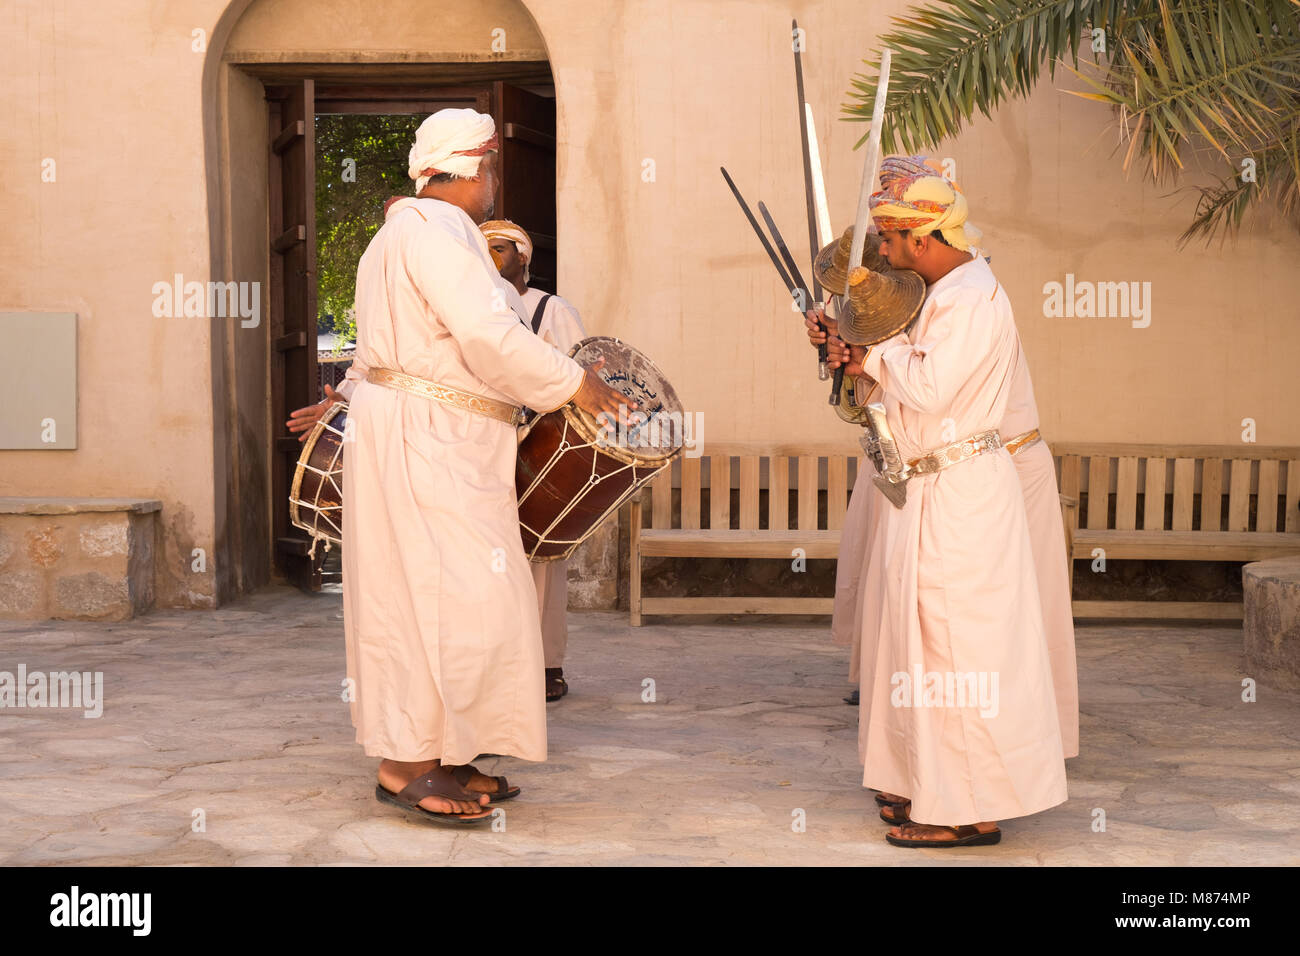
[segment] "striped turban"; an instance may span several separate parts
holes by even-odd
[[[434,174],[445,173],[457,178],[472,178],[476,176],[481,158],[484,154],[499,149],[494,122],[490,116],[467,109],[443,109],[426,118],[417,130],[414,144],[408,156],[408,174],[414,181],[417,196]]]
[[[881,190],[870,197],[873,220],[880,230],[911,230],[913,235],[925,235],[938,230],[946,243],[965,252],[983,233],[967,221],[969,211],[967,201],[959,186],[943,177],[941,169],[934,161],[922,156],[908,157],[889,157],[883,161],[880,173]]]
[[[492,220],[482,223],[480,227],[483,234],[489,241],[493,239],[504,239],[514,242],[525,262],[523,278],[526,285],[529,280],[529,271],[528,267],[533,253],[533,244],[527,233],[516,224],[508,220]]]

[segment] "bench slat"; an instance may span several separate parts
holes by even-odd
[[[1136,530],[1138,458],[1130,456],[1118,458],[1116,486],[1116,528],[1120,530]]]
[[[1190,458],[1176,458],[1174,468],[1174,487],[1172,531],[1191,531],[1193,522],[1194,474],[1195,460]]]
[[[1287,462],[1287,474],[1285,516],[1285,532],[1291,532],[1300,531],[1300,460],[1292,459]]]
[[[739,502],[740,506],[739,527],[746,530],[759,528],[760,474],[759,456],[740,456],[739,463]]]
[[[835,559],[838,554],[840,531],[811,531],[790,530],[782,532],[729,530],[725,531],[676,529],[662,530],[647,530],[641,532],[640,546],[642,555],[661,557],[740,557],[790,559],[795,548],[802,548],[809,559]]]
[[[1200,515],[1200,530],[1211,532],[1223,531],[1222,519],[1223,458],[1206,458],[1203,463],[1202,472]]]
[[[699,529],[701,525],[701,458],[683,458],[681,477],[681,529]]]
[[[768,529],[774,531],[789,531],[789,457],[783,456],[772,456],[769,463]]]
[[[1239,603],[1214,602],[1126,601],[1099,601],[1079,600],[1072,603],[1072,613],[1075,618],[1134,618],[1138,619],[1239,620],[1243,618],[1243,605]]]
[[[731,460],[729,455],[712,455],[710,459],[710,529],[729,529],[731,508],[730,502],[731,472]]]
[[[1235,459],[1231,461],[1229,487],[1228,532],[1249,531],[1249,509],[1251,485],[1251,461],[1246,459]]]
[[[1077,502],[1080,497],[1080,457],[1076,455],[1062,455],[1060,464],[1059,477],[1059,493]],[[1078,523],[1078,508],[1071,509],[1075,516],[1075,527]]]
[[[1145,530],[1164,530],[1167,459],[1161,458],[1147,458],[1144,491],[1144,521],[1143,526]]]
[[[798,510],[797,519],[798,530],[816,530],[818,514],[818,457],[809,455],[799,456],[797,475],[798,486],[797,493]]]
[[[1277,519],[1280,463],[1276,460],[1260,462],[1259,471],[1256,530],[1260,532],[1277,532]]]
[[[651,487],[651,528],[670,528],[672,521],[671,505],[672,497],[672,479],[673,465],[662,470],[653,481]]]
[[[1083,529],[1074,533],[1073,552],[1075,558],[1089,558],[1094,547],[1104,547],[1108,559],[1250,561],[1300,554],[1300,535],[1286,533],[1172,531],[1100,531]]]
[[[1087,529],[1104,529],[1108,527],[1109,483],[1110,457],[1101,455],[1092,455],[1089,462],[1088,495],[1086,525]]]
[[[848,456],[829,456],[828,460],[828,529],[839,530],[843,528],[848,501]]]
[[[645,614],[669,615],[674,614],[777,614],[828,615],[833,612],[834,598],[754,597],[697,597],[693,598],[643,598],[641,611]]]

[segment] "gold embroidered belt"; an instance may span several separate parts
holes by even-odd
[[[992,429],[932,451],[926,455],[907,462],[907,472],[913,475],[934,473],[983,453],[995,450],[1003,446],[998,430]]]
[[[522,409],[509,403],[463,391],[393,370],[378,368],[369,368],[366,377],[368,382],[407,392],[437,401],[452,407],[472,412],[513,425],[519,425],[522,420]]]
[[[1026,447],[1028,447],[1042,440],[1038,429],[1032,429],[1005,442],[1004,446],[1008,451],[1013,456]]]

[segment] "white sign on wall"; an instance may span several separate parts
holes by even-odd
[[[0,405],[0,450],[35,449],[75,449],[77,445],[77,315],[72,313],[0,312],[0,341],[9,360],[5,365],[4,393]]]

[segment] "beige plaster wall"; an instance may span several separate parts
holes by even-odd
[[[797,249],[805,231],[787,23],[792,11],[807,30],[806,77],[826,161],[834,225],[843,228],[855,201],[861,158],[849,148],[863,128],[835,120],[853,69],[903,3],[697,1],[590,3],[573,0],[467,3],[444,0],[198,0],[182,5],[134,1],[66,6],[16,0],[0,11],[0,101],[8,125],[0,149],[7,188],[0,198],[0,308],[79,313],[80,447],[74,452],[0,452],[0,494],[129,495],[163,499],[158,604],[203,605],[259,580],[270,549],[258,514],[233,531],[232,517],[267,494],[252,474],[278,428],[264,410],[265,341],[229,321],[152,317],[152,284],[180,272],[192,279],[265,276],[264,135],[258,85],[221,64],[223,52],[233,60],[537,59],[545,50],[556,78],[559,113],[559,251],[561,291],[580,306],[591,332],[621,335],[652,355],[693,409],[706,414],[706,440],[803,440],[854,443],[856,435],[829,413],[799,324],[717,171],[725,163],[752,203],[764,198]],[[1122,175],[1106,110],[1063,95],[1045,81],[1028,101],[1011,103],[935,154],[951,157],[1018,314],[1049,439],[1235,443],[1244,417],[1256,418],[1260,444],[1300,443],[1294,358],[1300,351],[1300,327],[1293,316],[1300,280],[1287,261],[1298,245],[1294,233],[1274,222],[1222,247],[1174,249],[1196,198]],[[1152,282],[1151,327],[1134,330],[1126,319],[1050,319],[1042,316],[1043,284],[1071,272],[1083,280]],[[506,29],[507,53],[491,52],[491,28]],[[57,183],[40,182],[44,157],[58,161]],[[208,549],[208,570],[190,571],[194,547]],[[654,182],[641,178],[646,158],[655,163]],[[194,51],[196,28],[205,31],[206,50]]]

